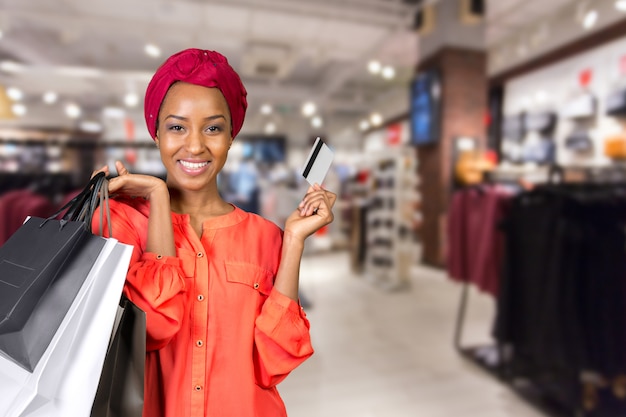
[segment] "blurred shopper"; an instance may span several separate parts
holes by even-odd
[[[154,139],[167,173],[166,182],[156,177],[129,173],[121,162],[116,163],[117,177],[110,179],[109,190],[119,196],[111,203],[111,219],[114,237],[135,247],[124,293],[147,313],[147,348],[144,417],[221,416],[286,416],[285,408],[275,386],[313,353],[309,333],[309,323],[298,301],[299,270],[305,239],[333,220],[332,208],[337,196],[317,186],[312,187],[286,221],[284,231],[270,221],[241,209],[223,200],[218,191],[217,176],[225,164],[230,146],[242,126],[247,105],[245,88],[225,57],[213,51],[188,49],[171,56],[155,73],[147,89],[145,100],[145,116],[149,132]],[[109,173],[106,166],[100,170]]]

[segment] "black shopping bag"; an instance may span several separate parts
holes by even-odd
[[[94,177],[80,194],[60,210],[68,210],[60,220],[57,213],[48,218],[30,217],[0,248],[0,352],[31,372],[46,349],[104,245],[104,240],[90,233],[90,221],[106,181],[103,173]],[[49,292],[53,298],[42,302]],[[57,286],[56,291],[51,291],[52,286]]]
[[[146,313],[124,296],[120,299],[119,321],[114,329],[104,363],[90,417],[142,417],[144,397],[144,368],[146,353]]]

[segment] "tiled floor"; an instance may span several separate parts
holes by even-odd
[[[313,305],[307,312],[311,324],[315,355],[293,372],[279,387],[290,417],[458,417],[540,417],[540,413],[517,397],[511,390],[460,356],[453,347],[454,325],[461,287],[448,279],[443,271],[417,266],[412,273],[410,289],[394,292],[383,291],[362,277],[351,272],[347,252],[308,255],[303,261],[301,290]],[[493,313],[492,298],[472,290],[465,328],[464,343],[469,345],[489,341],[488,335]]]

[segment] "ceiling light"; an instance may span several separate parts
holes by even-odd
[[[58,96],[57,93],[56,93],[52,91],[49,91],[45,93],[42,98],[45,104],[54,104],[57,100]]]
[[[370,121],[373,126],[379,126],[381,125],[383,120],[382,116],[378,113],[373,113],[370,117]]]
[[[126,94],[124,98],[124,102],[127,107],[134,107],[138,105],[139,101],[139,96],[135,93],[131,92]]]
[[[103,128],[103,127],[99,122],[95,121],[84,121],[80,123],[80,129],[85,132],[92,133],[98,133],[102,132]]]
[[[159,47],[154,44],[149,44],[145,45],[144,50],[147,55],[151,57],[156,58],[161,56],[161,51]]]
[[[364,131],[368,129],[370,127],[370,123],[366,120],[364,119],[359,122],[359,126],[360,130]]]
[[[384,66],[386,67],[382,68],[382,77],[386,79],[393,79],[395,76],[395,70],[393,67],[389,66]]]
[[[0,62],[0,70],[10,73],[15,73],[23,71],[23,66],[13,61],[9,61],[5,60],[5,61]]]
[[[624,12],[626,12],[626,0],[616,0],[614,5],[617,10]]]
[[[316,105],[312,102],[306,102],[302,107],[302,113],[305,117],[309,117],[315,114],[316,110]]]
[[[19,89],[15,87],[11,87],[6,90],[7,95],[8,95],[12,100],[17,101],[21,100],[23,97],[23,92]]]
[[[82,113],[81,109],[78,105],[74,103],[69,103],[65,108],[65,112],[68,117],[73,119],[78,118],[81,114]]]
[[[104,75],[104,71],[98,68],[84,67],[74,67],[67,66],[63,67],[58,67],[56,70],[59,75],[71,77],[86,78],[99,78]]]
[[[583,28],[588,29],[592,28],[595,24],[598,18],[598,12],[595,10],[589,10],[585,15],[583,21]]]
[[[20,103],[16,103],[11,106],[13,113],[17,116],[24,116],[27,112],[27,108],[24,104]]]
[[[373,74],[378,74],[381,70],[382,67],[380,62],[375,60],[373,60],[368,63],[368,71]]]
[[[126,111],[123,109],[119,107],[115,107],[109,106],[110,107],[105,107],[103,110],[103,117],[113,119],[123,119],[126,115]]]
[[[268,115],[272,113],[273,109],[271,105],[269,104],[263,104],[260,109],[260,112],[265,115]]]
[[[275,123],[271,122],[270,122],[265,125],[264,131],[267,135],[275,133],[276,129],[276,127]]]
[[[321,117],[319,116],[314,116],[311,121],[311,125],[315,128],[319,128],[322,127],[323,123],[323,121]]]

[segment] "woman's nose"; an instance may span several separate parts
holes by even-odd
[[[192,132],[187,136],[185,145],[187,150],[192,153],[196,154],[202,152],[204,145],[202,136],[202,132]]]

